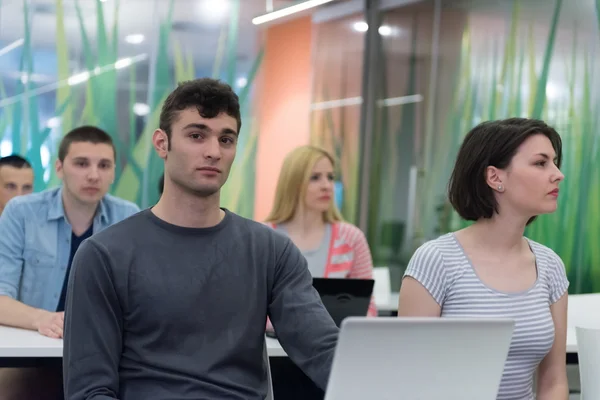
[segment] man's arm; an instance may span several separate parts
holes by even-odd
[[[0,218],[0,324],[31,330],[37,330],[44,335],[57,338],[62,337],[62,313],[55,313],[29,306],[17,300],[23,269],[23,255],[25,239],[25,218],[14,201],[9,201]]]
[[[321,388],[325,391],[329,377],[338,335],[338,329],[330,315],[323,305],[319,295],[312,285],[312,278],[308,269],[306,259],[292,242],[287,240],[280,255],[275,268],[273,286],[269,308],[269,316],[282,346],[293,362],[297,365]]]
[[[118,399],[119,385],[119,375],[118,371],[122,348],[122,311],[106,251],[102,250],[91,238],[82,243],[73,260],[68,285],[65,312],[65,332],[63,358],[64,392],[66,400],[101,400]]]

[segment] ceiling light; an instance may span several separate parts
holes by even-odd
[[[4,55],[13,50],[23,45],[24,43],[24,38],[20,38],[2,48],[0,48],[0,56]]]
[[[130,58],[124,58],[115,62],[114,67],[115,65],[115,69],[121,69],[130,66],[132,63],[132,59]]]
[[[61,118],[59,117],[53,117],[47,120],[46,125],[49,128],[56,128],[60,126],[61,124]]]
[[[135,103],[133,106],[133,113],[139,116],[144,116],[149,114],[150,112],[150,106],[144,103]]]
[[[125,41],[128,43],[133,44],[140,44],[144,41],[145,37],[143,34],[130,34],[125,37]]]
[[[388,98],[381,100],[377,101],[378,106],[388,107],[402,105],[422,102],[424,98],[421,94],[415,94],[413,95],[409,95],[398,97]]]
[[[28,90],[15,96],[0,98],[0,109],[9,105],[17,103],[33,96],[39,96],[44,93],[53,92],[58,88],[68,84],[71,86],[87,81],[90,77],[92,73],[101,73],[115,69],[124,68],[147,59],[148,57],[147,53],[143,53],[132,57],[122,59],[113,64],[104,65],[97,70],[96,69],[88,71],[81,72],[74,75],[65,80],[58,81],[38,87],[33,90]],[[20,80],[20,74],[14,77]],[[31,74],[28,79],[32,79]]]
[[[392,29],[391,27],[386,25],[383,25],[378,28],[378,30],[379,34],[383,36],[390,36],[392,33]]]
[[[9,155],[12,154],[12,143],[10,140],[4,139],[0,144],[0,156],[4,157]]]
[[[546,90],[545,90],[547,98],[550,100],[553,100],[559,97],[560,94],[560,90],[557,85],[549,81],[546,85]]]
[[[227,0],[203,0],[199,5],[199,10],[200,16],[204,21],[209,22],[215,22],[219,23],[229,14],[230,8],[230,2]]]
[[[314,110],[323,110],[342,107],[350,106],[361,105],[363,101],[362,97],[352,97],[350,98],[338,99],[315,103],[311,103],[311,108],[314,112]]]
[[[70,86],[71,86],[84,82],[88,80],[90,75],[88,71],[86,71],[81,73],[73,75],[74,76],[69,77],[67,81]]]
[[[255,25],[257,25],[275,20],[284,17],[319,6],[334,1],[332,0],[310,0],[297,4],[291,6],[253,18],[251,22]]]
[[[360,32],[364,32],[368,31],[368,25],[367,23],[363,21],[358,21],[360,22],[355,22],[353,25],[353,29],[356,31]]]
[[[242,88],[246,86],[248,82],[247,83],[247,78],[243,77],[241,77],[236,80],[236,85],[240,88]]]
[[[40,147],[40,157],[42,165],[42,167],[46,168],[50,163],[51,159],[51,155],[47,145],[43,145],[41,146]]]

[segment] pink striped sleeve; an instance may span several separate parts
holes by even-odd
[[[358,279],[373,279],[373,262],[371,252],[366,238],[363,232],[356,226],[346,223],[342,223],[340,226],[340,236],[344,237],[353,249],[354,257],[353,263],[348,277]],[[368,316],[374,317],[378,315],[374,297],[372,297],[368,312]]]

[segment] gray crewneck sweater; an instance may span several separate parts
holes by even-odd
[[[95,235],[83,243],[75,256],[69,281],[65,316],[64,365],[65,396],[67,400],[108,400],[264,399],[267,393],[266,374],[262,357],[265,323],[268,314],[276,330],[281,344],[292,360],[320,387],[325,389],[331,367],[338,330],[313,287],[305,259],[288,238],[261,224],[238,216],[226,210],[225,218],[215,227],[199,229],[174,226],[159,219],[148,209]]]

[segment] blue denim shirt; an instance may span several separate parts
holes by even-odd
[[[59,187],[28,195],[15,197],[8,202],[0,218],[0,295],[5,295],[36,308],[55,311],[60,297],[70,255],[72,228],[65,216],[62,199],[62,188]],[[93,221],[93,232],[97,233],[107,227],[131,216],[139,211],[139,207],[131,202],[108,195],[105,195],[101,201]]]

